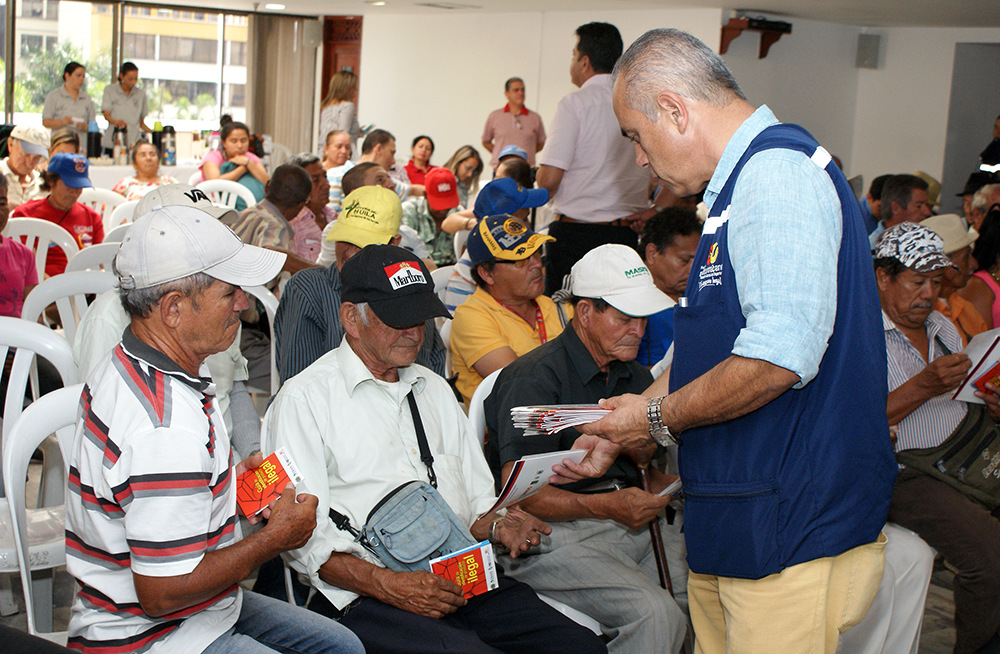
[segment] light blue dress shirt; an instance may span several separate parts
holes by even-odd
[[[728,217],[728,245],[742,311],[747,323],[735,341],[733,355],[764,360],[798,374],[798,389],[814,379],[833,330],[836,315],[837,265],[843,227],[840,201],[830,176],[803,152],[773,148],[756,154],[744,167],[736,183]],[[710,210],[734,167],[753,140],[763,129],[778,122],[766,105],[759,108],[734,132],[705,191],[704,200]]]

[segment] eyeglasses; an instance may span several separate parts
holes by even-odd
[[[519,115],[515,114],[514,117],[514,122],[517,129],[523,129],[519,116]]]
[[[524,259],[514,261],[497,259],[497,264],[504,264],[513,265],[516,269],[521,269],[525,267],[534,259],[541,260],[541,250],[537,250]]]

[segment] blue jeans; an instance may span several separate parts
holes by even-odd
[[[291,654],[364,654],[364,647],[352,631],[334,621],[309,610],[244,590],[240,615],[235,625],[206,648],[202,654],[270,654],[276,652]]]

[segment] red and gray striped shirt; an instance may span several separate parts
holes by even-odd
[[[120,652],[199,652],[235,624],[242,598],[236,585],[208,601],[157,619],[144,613],[136,594],[131,572],[154,577],[178,576],[192,572],[206,553],[232,544],[241,538],[236,513],[236,490],[230,445],[223,421],[214,406],[214,386],[210,380],[191,376],[162,353],[140,341],[127,329],[121,343],[95,369],[81,395],[81,410],[69,470],[66,537],[68,570],[79,583],[69,627],[69,648],[96,654],[114,654]]]

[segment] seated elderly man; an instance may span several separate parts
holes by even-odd
[[[321,252],[322,232],[328,224],[335,220],[338,212],[327,205],[330,189],[328,178],[318,156],[305,152],[288,158],[285,163],[297,165],[309,174],[312,184],[312,189],[306,204],[289,223],[294,232],[291,248],[293,253],[310,262],[317,262]]]
[[[274,326],[277,343],[276,358],[278,372],[283,383],[303,370],[326,353],[340,345],[345,332],[340,319],[341,289],[340,271],[344,264],[364,247],[373,244],[399,244],[398,232],[401,215],[400,201],[394,193],[379,186],[364,186],[350,193],[345,199],[344,210],[328,231],[325,239],[335,244],[335,262],[327,268],[316,268],[298,273],[286,284],[280,299]],[[431,321],[427,335],[416,361],[440,374],[444,374],[445,347]]]
[[[972,253],[972,248],[978,237],[978,233],[974,229],[967,226],[957,214],[943,214],[926,219],[921,224],[935,232],[943,240],[943,250],[954,265],[945,268],[935,310],[949,318],[958,330],[964,344],[968,344],[972,337],[987,330],[987,324],[974,305],[957,292],[965,288],[970,281],[977,267],[977,263]]]
[[[8,206],[13,209],[28,201],[43,197],[48,193],[41,188],[42,179],[36,168],[41,159],[49,156],[48,150],[50,142],[48,130],[40,128],[18,125],[13,128],[7,140],[8,154],[0,163],[0,172],[7,180],[7,196]]]
[[[600,640],[543,603],[528,587],[500,573],[500,588],[466,600],[459,586],[426,570],[405,568],[372,553],[347,531],[349,525],[334,526],[334,511],[359,529],[375,506],[390,503],[399,486],[415,480],[430,482],[426,491],[444,501],[452,513],[452,531],[459,530],[468,542],[487,540],[512,550],[512,557],[537,544],[549,527],[519,510],[509,510],[502,519],[490,514],[476,518],[494,504],[493,481],[468,421],[442,378],[414,362],[421,346],[426,320],[449,315],[435,293],[428,269],[408,251],[394,246],[369,245],[341,268],[343,302],[338,310],[346,331],[345,342],[283,385],[266,417],[268,431],[299,465],[305,481],[318,497],[318,526],[309,542],[284,558],[318,590],[309,607],[336,619],[359,635],[369,654],[460,652],[467,654],[498,652],[606,652]],[[416,527],[420,533],[441,527],[436,523]],[[443,539],[431,541],[428,551],[439,547]]]
[[[540,249],[543,243],[555,240],[549,236],[534,233],[524,221],[507,214],[484,217],[470,233],[467,243],[472,275],[478,287],[469,299],[456,308],[450,339],[453,367],[458,376],[457,386],[467,405],[478,386],[487,375],[562,333],[563,327],[556,304],[544,294],[544,273]]]
[[[208,356],[205,361],[215,385],[215,405],[221,413],[233,446],[237,453],[246,456],[259,451],[260,420],[244,383],[248,378],[247,360],[241,355],[238,336],[226,350]],[[129,326],[130,320],[119,300],[118,289],[111,289],[97,298],[88,308],[78,327],[73,346],[73,356],[83,379],[87,379],[109,351],[121,342],[124,330]],[[141,216],[165,206],[180,206],[198,209],[218,218],[228,213],[234,213],[232,209],[213,204],[204,192],[186,184],[170,184],[156,187],[145,194],[136,207],[136,216]]]
[[[294,231],[290,224],[308,203],[313,187],[313,182],[308,171],[296,164],[283,164],[278,166],[265,186],[265,197],[255,205],[246,209],[241,214],[228,214],[222,219],[245,243],[274,250],[286,254],[286,259],[282,269],[291,273],[314,266],[313,262],[292,253]]]
[[[247,246],[213,216],[191,207],[170,206],[151,211],[134,223],[116,258],[121,302],[131,321],[119,345],[106,355],[91,375],[81,397],[82,412],[69,461],[70,478],[66,506],[67,569],[79,585],[69,625],[69,647],[83,652],[140,651],[197,653],[248,652],[305,652],[355,654],[364,651],[356,638],[342,626],[301,609],[242,590],[239,583],[263,561],[307,542],[315,526],[316,496],[299,494],[289,486],[265,513],[270,519],[264,528],[242,540],[236,514],[236,477],[247,467],[261,464],[260,454],[234,467],[229,438],[215,405],[215,387],[202,364],[207,356],[223,351],[234,341],[239,327],[238,313],[249,305],[241,285],[258,285],[275,276],[283,264],[282,254]]]
[[[544,189],[533,189],[531,171],[526,162],[517,157],[508,157],[496,170],[496,177],[477,194],[473,208],[453,214],[446,219],[450,221],[459,217],[463,220],[461,229],[475,228],[476,220],[488,216],[508,213],[526,223],[531,209],[542,206],[549,201],[548,191]],[[456,253],[458,258],[447,284],[444,300],[447,309],[452,312],[475,292],[477,286],[471,275],[472,264],[466,250]]]
[[[953,435],[965,434],[966,416],[1000,419],[1000,402],[994,393],[1000,390],[989,383],[986,387],[993,393],[975,392],[984,405],[951,400],[950,393],[962,382],[972,363],[962,351],[962,341],[952,322],[933,309],[946,268],[953,264],[944,254],[940,237],[921,225],[906,223],[886,231],[875,253],[875,269],[885,329],[889,390],[887,413],[890,424],[897,424],[896,459],[912,462],[913,450],[938,447]],[[912,464],[901,467],[895,482],[888,519],[915,532],[957,569],[954,581],[956,654],[999,651],[1000,636],[1000,509],[990,509],[928,471],[918,470]]]
[[[510,576],[597,619],[607,629],[609,652],[678,652],[685,639],[687,598],[685,553],[679,520],[662,528],[675,597],[659,586],[656,561],[647,524],[663,512],[671,500],[642,490],[636,463],[623,453],[602,477],[559,488],[548,486],[520,504],[524,509],[552,523],[552,533],[526,556],[502,561]],[[517,359],[503,370],[485,403],[488,437],[487,456],[498,484],[506,480],[517,460],[526,455],[569,449],[580,433],[571,427],[551,436],[523,437],[523,430],[513,426],[509,410],[521,405],[588,404],[627,392],[642,393],[652,382],[651,374],[634,360],[649,315],[670,307],[674,302],[655,287],[651,274],[631,247],[608,243],[589,252],[572,267],[572,288],[575,317],[559,336]],[[672,479],[650,468],[653,493],[663,490]],[[635,454],[645,466],[653,450]]]
[[[361,162],[349,170],[343,177],[341,183],[341,190],[344,195],[348,195],[359,188],[366,186],[380,186],[391,191],[394,187],[393,181],[379,164],[372,162]],[[436,269],[427,248],[415,230],[400,224],[399,229],[400,241],[399,245],[415,253],[432,270]],[[322,232],[321,249],[317,264],[324,267],[332,265],[336,260],[335,243],[326,239],[336,220],[328,223]]]

